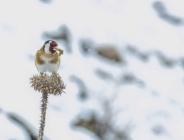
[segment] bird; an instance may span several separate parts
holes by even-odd
[[[58,70],[60,65],[60,58],[62,54],[63,56],[63,50],[59,48],[58,49],[58,45],[56,41],[52,40],[47,40],[40,49],[36,51],[35,60],[35,64],[38,71],[38,72],[42,75],[47,72],[53,73],[57,73]]]

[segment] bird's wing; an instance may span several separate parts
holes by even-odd
[[[62,53],[63,55],[63,50],[58,48],[57,49],[58,53],[59,51],[59,55],[60,57]]]
[[[35,63],[38,64],[43,64],[44,62],[41,57],[43,52],[40,50],[39,49],[36,53]]]

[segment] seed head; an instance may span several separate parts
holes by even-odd
[[[31,81],[31,86],[35,89],[33,90],[38,91],[42,93],[46,93],[55,95],[59,95],[63,93],[65,88],[64,82],[63,81],[60,75],[56,73],[54,73],[50,75],[45,74],[39,75],[35,75],[30,79]]]

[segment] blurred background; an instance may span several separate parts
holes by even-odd
[[[36,140],[36,136],[38,131],[40,116],[40,103],[41,95],[33,90],[30,86],[30,77],[35,74],[38,74],[34,64],[34,57],[35,53],[43,44],[46,40],[51,39],[56,40],[60,46],[64,51],[59,72],[66,84],[66,88],[65,93],[60,96],[50,96],[49,99],[44,140],[158,140],[184,140],[184,61],[184,0],[12,0],[0,0],[0,65],[1,63],[0,75],[0,140]]]

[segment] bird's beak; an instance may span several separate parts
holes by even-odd
[[[55,48],[55,50],[59,52],[59,55],[63,54],[63,50],[58,48]]]

